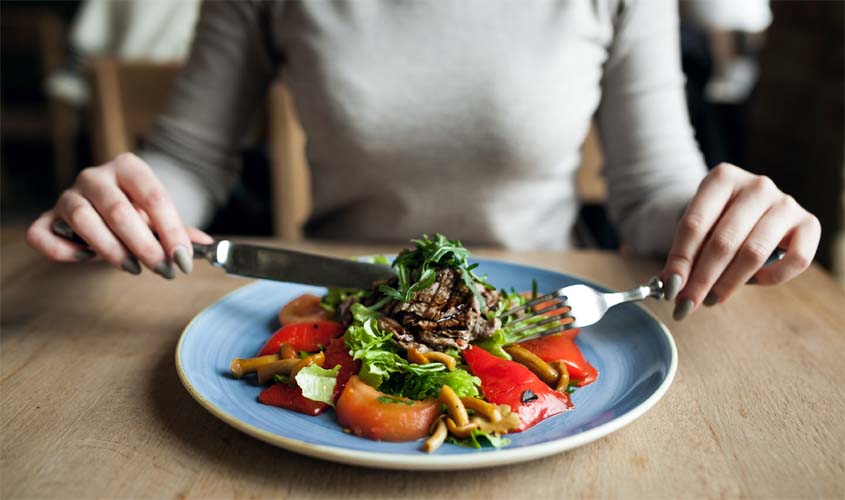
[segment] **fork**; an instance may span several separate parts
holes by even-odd
[[[568,329],[580,328],[594,324],[602,318],[610,308],[623,303],[645,300],[650,297],[658,299],[664,297],[664,284],[657,276],[650,278],[649,283],[619,292],[603,293],[589,286],[581,284],[568,286],[528,301],[503,313],[502,318],[524,313],[505,325],[510,328],[516,325],[517,329],[510,332],[509,335],[517,335],[539,327],[545,327],[544,329],[521,338],[519,340],[539,337],[561,332]],[[763,268],[779,260],[785,255],[785,251],[778,249],[765,261]],[[539,309],[534,308],[541,305]]]

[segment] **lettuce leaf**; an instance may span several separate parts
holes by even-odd
[[[337,376],[340,369],[340,364],[329,370],[315,365],[310,365],[301,369],[295,376],[295,382],[300,388],[304,397],[316,401],[322,402],[334,406],[333,393],[337,380]]]
[[[437,395],[442,385],[450,385],[460,396],[477,396],[480,380],[462,369],[456,369],[450,373],[442,363],[415,364],[409,362],[399,354],[400,348],[389,331],[383,331],[378,324],[380,314],[359,304],[354,304],[351,309],[353,320],[344,337],[353,358],[362,362],[361,368],[358,375],[364,382],[384,392],[414,399],[423,399]]]
[[[383,383],[379,389],[383,392],[398,396],[419,400],[429,398],[437,397],[442,386],[447,385],[451,387],[459,397],[467,396],[472,397],[479,397],[480,379],[472,375],[464,369],[459,368],[452,371],[445,371],[421,374],[417,373],[398,373],[393,375]]]

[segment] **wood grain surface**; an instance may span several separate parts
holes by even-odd
[[[174,365],[174,351],[179,334],[194,315],[226,293],[245,284],[199,262],[193,275],[168,282],[149,272],[137,278],[99,264],[65,265],[50,263],[27,248],[19,231],[2,231],[0,366],[0,498],[185,498],[232,497],[327,498],[451,498],[671,497],[844,498],[845,488],[845,294],[828,276],[814,267],[789,284],[777,287],[745,287],[729,303],[699,311],[682,323],[672,322],[670,305],[653,301],[645,304],[670,326],[677,342],[680,359],[676,381],[656,407],[628,427],[576,450],[528,463],[469,472],[395,472],[339,465],[293,454],[244,435],[216,419],[193,400],[179,382]],[[583,276],[622,289],[659,271],[659,261],[592,252],[480,252],[476,254],[530,264]],[[338,255],[370,253],[384,249],[308,243],[298,247]]]

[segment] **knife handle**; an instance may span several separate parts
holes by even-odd
[[[89,250],[91,250],[87,242],[76,233],[72,229],[63,219],[57,219],[51,224],[51,229],[54,234],[84,247]],[[215,241],[209,245],[192,242],[193,254],[193,259],[204,259],[213,262],[214,256],[218,242]],[[154,236],[158,239],[158,235],[153,231]]]

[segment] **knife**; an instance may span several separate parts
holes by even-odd
[[[223,268],[227,273],[241,276],[338,288],[355,288],[368,289],[372,287],[374,282],[387,280],[396,276],[390,266],[329,257],[285,249],[253,245],[229,240],[219,240],[209,245],[193,244],[194,256],[205,258],[214,266]]]
[[[214,266],[223,268],[228,274],[247,277],[337,288],[355,288],[368,289],[372,287],[374,282],[387,280],[396,276],[393,270],[390,266],[329,257],[286,249],[254,245],[224,239],[216,241],[208,245],[193,243],[194,257],[205,259]],[[52,231],[59,236],[86,247],[87,243],[73,231],[67,223],[58,219],[52,226]]]

